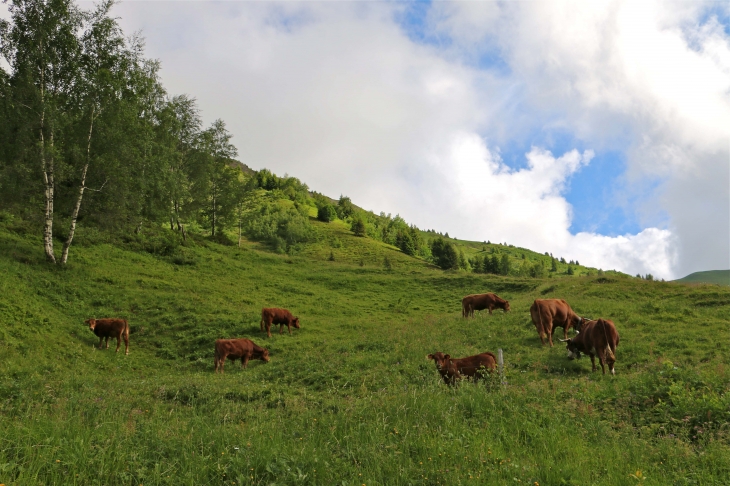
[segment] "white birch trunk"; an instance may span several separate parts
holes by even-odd
[[[85,189],[85,182],[90,160],[90,145],[92,136],[95,110],[95,107],[92,107],[90,126],[87,141],[87,155],[85,164],[82,171],[78,197],[72,214],[70,229],[67,239],[63,247],[61,260],[61,264],[63,265],[67,264],[68,254],[74,236],[77,220]]]

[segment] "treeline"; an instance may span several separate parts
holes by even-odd
[[[264,242],[279,252],[296,252],[300,246],[319,237],[309,218],[315,213],[318,220],[328,222],[339,219],[348,224],[355,235],[372,238],[397,247],[406,254],[431,261],[442,268],[506,275],[544,276],[548,271],[543,261],[517,263],[505,253],[467,258],[448,241],[433,231],[423,232],[400,217],[361,210],[345,195],[335,201],[310,189],[296,177],[278,176],[265,169],[258,172],[243,170],[225,123],[218,119],[205,128],[194,97],[168,94],[159,77],[160,62],[144,57],[144,40],[138,36],[126,37],[111,12],[116,0],[104,0],[88,12],[77,7],[72,0],[10,0],[10,21],[0,21],[0,52],[8,68],[0,67],[0,210],[20,218],[41,234],[46,260],[66,264],[78,224],[111,234],[122,234],[139,247],[168,256],[179,245],[192,244],[190,236],[204,236],[228,244],[233,234]],[[147,244],[144,236],[158,231],[166,225],[175,237],[163,236]]]

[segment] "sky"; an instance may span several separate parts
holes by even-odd
[[[341,2],[127,1],[114,8],[126,33],[139,31],[146,39],[146,56],[161,60],[161,78],[170,95],[187,94],[196,98],[206,124],[221,117],[232,134],[241,161],[253,168],[294,176],[330,197],[349,196],[355,204],[375,212],[398,214],[422,229],[435,229],[461,239],[502,242],[579,261],[583,265],[674,280],[695,271],[730,268],[730,5],[726,2],[598,1]]]

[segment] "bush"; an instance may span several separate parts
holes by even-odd
[[[293,245],[304,242],[311,241],[315,238],[315,233],[307,217],[294,207],[285,208],[278,204],[264,203],[248,217],[244,225],[244,232],[250,239],[267,242],[278,252],[285,252],[290,250]]]
[[[337,213],[334,207],[330,204],[326,204],[319,207],[317,217],[318,220],[324,222],[329,222],[335,220],[337,217]]]
[[[365,223],[362,218],[358,217],[352,222],[351,231],[357,236],[365,236],[366,232],[366,228]]]

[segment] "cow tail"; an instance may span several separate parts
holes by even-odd
[[[613,361],[616,361],[615,355],[611,347],[609,340],[607,336],[606,325],[606,321],[602,319],[602,326],[604,334],[604,336],[606,340],[606,351],[610,357]]]
[[[535,301],[536,309],[537,310],[540,324],[540,330],[538,330],[538,332],[543,331],[541,332],[547,335],[546,329],[545,331],[544,325],[542,321],[542,312],[541,305],[537,304],[537,301]],[[542,341],[542,335],[540,335]]]

